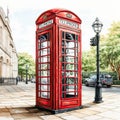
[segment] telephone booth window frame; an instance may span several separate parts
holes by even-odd
[[[42,34],[38,35],[38,67],[37,65],[38,71],[38,92],[39,90],[38,95],[38,97],[42,99],[50,99],[50,89],[51,91],[50,84],[50,71],[51,73],[50,64],[50,56],[51,58],[50,54],[51,56],[50,51],[50,31],[46,31],[45,33],[40,33]]]
[[[71,31],[67,32],[66,30],[60,30],[60,33],[62,37],[60,38],[61,40],[61,67],[62,65],[61,72],[62,75],[61,76],[62,81],[61,84],[61,99],[76,98],[78,97],[78,34]]]

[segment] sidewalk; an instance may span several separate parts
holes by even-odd
[[[94,97],[94,91],[87,92],[83,90],[82,95],[82,102],[83,108],[81,109],[75,110],[68,112],[56,114],[54,115],[49,112],[43,111],[44,110],[39,110],[36,108],[35,107],[35,84],[31,83],[27,84],[23,83],[19,83],[16,87],[16,85],[8,86],[0,86],[0,120],[120,120],[119,114],[120,110],[120,94],[116,93],[109,94],[107,93],[102,93],[104,103],[96,104],[93,103]]]
[[[120,85],[112,85],[112,87],[119,87],[120,89]]]

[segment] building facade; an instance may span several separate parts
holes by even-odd
[[[17,77],[18,73],[18,58],[17,53],[14,42],[13,41],[12,34],[11,36],[11,31],[9,23],[9,19],[8,15],[6,16],[4,11],[0,6],[0,78],[2,77],[13,78]]]

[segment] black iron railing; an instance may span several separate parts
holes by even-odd
[[[7,78],[3,77],[1,78],[0,79],[0,85],[17,85],[18,81],[16,78]]]

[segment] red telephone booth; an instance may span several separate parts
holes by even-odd
[[[61,112],[69,110],[76,109],[81,107],[82,95],[81,96],[82,88],[81,66],[81,27],[80,29],[81,24],[81,20],[77,15],[72,12],[68,10],[62,9],[52,9],[43,13],[37,18],[36,23],[36,106],[40,108],[44,108],[49,110],[55,113]]]

